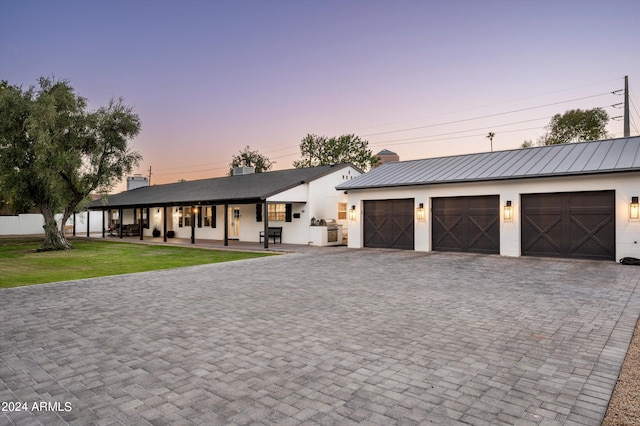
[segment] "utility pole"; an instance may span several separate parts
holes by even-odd
[[[624,137],[630,137],[630,126],[629,103],[629,96],[628,79],[628,75],[623,78],[625,79],[624,102]]]
[[[151,184],[151,178],[152,172],[152,168],[150,165],[149,169],[148,174],[149,172],[148,179],[149,183],[148,181],[149,187]]]

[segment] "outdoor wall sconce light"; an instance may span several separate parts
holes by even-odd
[[[504,208],[504,220],[507,221],[511,221],[512,219],[512,203],[509,199],[508,201],[506,201]]]
[[[640,217],[640,208],[638,196],[633,196],[630,205],[630,211],[629,216],[630,214],[630,219],[635,220],[639,219]]]
[[[349,218],[351,221],[355,221],[356,219],[356,210],[355,205],[352,205],[350,209],[349,210]]]
[[[425,212],[424,203],[419,203],[419,205],[417,209],[416,208],[416,213],[418,221],[424,222],[425,220]]]

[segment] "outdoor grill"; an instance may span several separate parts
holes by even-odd
[[[338,240],[338,225],[335,219],[328,219],[330,220],[326,220],[327,232],[327,242],[331,243],[332,242],[337,242]]]

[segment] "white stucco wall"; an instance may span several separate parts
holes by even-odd
[[[520,209],[520,194],[611,190],[615,190],[616,204],[616,259],[626,256],[640,258],[640,220],[629,220],[629,205],[632,196],[640,196],[640,172],[548,178],[506,180],[502,181],[464,183],[362,190],[349,190],[349,205],[356,205],[357,220],[349,222],[349,248],[363,248],[362,221],[362,200],[414,198],[416,207],[421,203],[428,207],[425,222],[415,221],[415,251],[431,251],[431,198],[443,197],[495,195],[500,196],[500,207],[504,206],[507,200],[512,201],[513,211],[513,220],[505,222],[501,207],[500,247],[501,255],[510,256],[521,256],[520,239],[521,220]]]
[[[41,214],[22,214],[15,216],[0,216],[0,235],[25,235],[44,234],[43,224],[44,220]],[[89,222],[87,225],[87,212],[83,212],[76,214],[76,235],[86,235],[88,225],[91,233],[101,232],[102,228],[102,218],[100,212],[92,211],[89,217]],[[73,222],[73,215],[67,221],[66,225],[70,232]],[[58,214],[55,219],[60,222],[62,215]]]
[[[335,190],[336,186],[361,174],[357,169],[348,166],[310,182],[277,194],[267,199],[269,203],[275,202],[288,203],[294,202],[292,206],[293,214],[300,213],[300,218],[293,218],[291,223],[269,221],[269,226],[283,226],[283,243],[300,244],[320,244],[320,241],[315,241],[316,236],[312,237],[310,231],[311,218],[322,219],[337,219],[339,202],[347,203],[348,199],[344,192]],[[337,222],[346,225],[346,220]]]
[[[43,226],[44,222],[43,218],[41,214],[23,214],[15,216],[0,216],[0,235],[21,235],[40,234],[44,234]]]

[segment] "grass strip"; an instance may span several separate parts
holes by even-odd
[[[35,252],[41,243],[41,239],[25,238],[0,239],[0,288],[4,288],[78,279],[175,268],[180,267],[232,261],[273,255],[273,253],[247,252],[153,245],[105,241],[73,241],[73,250],[50,252]]]

